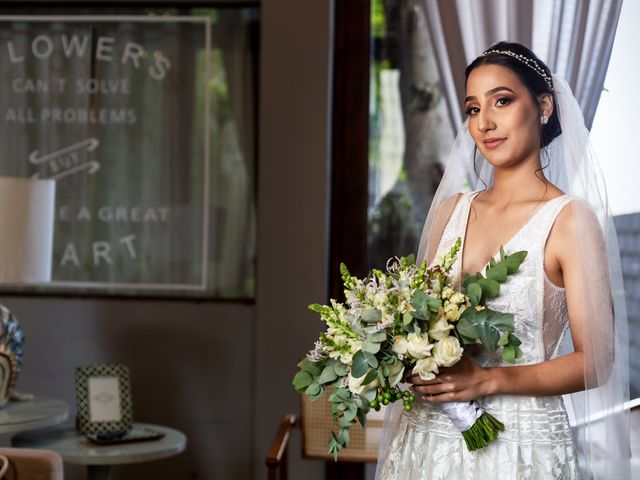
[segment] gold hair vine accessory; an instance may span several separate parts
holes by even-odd
[[[528,66],[541,76],[545,81],[551,90],[553,90],[553,86],[551,78],[539,64],[535,60],[528,57],[524,55],[520,54],[507,50],[490,50],[481,54],[480,56],[486,56],[492,54],[501,54],[510,56],[518,60]]]

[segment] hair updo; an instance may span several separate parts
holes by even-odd
[[[483,65],[498,65],[508,68],[515,73],[531,95],[535,103],[539,106],[538,95],[548,93],[552,95],[554,104],[553,111],[547,124],[542,124],[541,139],[541,148],[545,147],[554,139],[562,133],[560,125],[558,109],[554,92],[545,79],[531,67],[522,61],[509,55],[494,53],[483,56],[479,56],[465,68],[465,84],[472,70]],[[518,43],[502,41],[491,45],[485,52],[493,50],[505,50],[535,61],[544,71],[547,76],[551,79],[551,71],[530,49]]]

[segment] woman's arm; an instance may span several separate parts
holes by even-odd
[[[584,250],[576,247],[579,241],[584,245],[584,239],[578,239],[577,235],[591,235],[589,252],[606,252],[603,239],[595,217],[590,218],[579,211],[583,207],[570,204],[559,215],[549,236],[545,250],[545,269],[552,280],[564,284],[574,352],[551,360],[531,365],[481,368],[466,356],[453,367],[441,369],[435,380],[424,382],[416,374],[408,378],[417,394],[432,395],[424,399],[431,403],[472,400],[480,396],[502,394],[541,396],[571,393],[585,388],[585,358],[583,346],[583,328],[585,316],[593,313],[594,299],[585,299],[584,281],[595,282],[596,290],[606,292],[609,288],[606,254],[602,253],[586,260],[593,264],[585,268]],[[603,318],[599,319],[605,326],[609,321],[606,304],[600,311]],[[597,339],[606,345],[609,328],[602,328],[603,338]],[[585,279],[585,274],[598,272],[597,276]],[[606,296],[596,301],[606,303]],[[591,233],[584,230],[585,226],[590,227]]]

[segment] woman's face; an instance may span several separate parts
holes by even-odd
[[[547,105],[540,111],[526,87],[510,69],[497,65],[486,64],[474,69],[469,75],[466,86],[465,110],[468,116],[470,133],[482,155],[495,167],[509,167],[528,157],[540,149],[540,114],[545,113],[549,116]]]

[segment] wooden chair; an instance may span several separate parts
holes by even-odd
[[[301,413],[300,417],[290,413],[283,416],[266,459],[269,480],[287,480],[288,468],[287,469],[288,442],[291,434],[296,426],[302,431],[302,457],[310,459],[321,459],[327,461],[327,469],[332,472],[329,478],[338,478],[337,470],[352,470],[366,463],[375,463],[377,459],[378,447],[383,424],[384,412],[371,411],[367,418],[367,430],[363,429],[358,423],[350,428],[350,444],[348,448],[342,450],[339,454],[337,464],[328,452],[328,443],[333,426],[330,414],[330,403],[328,399],[329,392],[325,392],[324,396],[316,401],[310,401],[306,395],[301,395]]]
[[[46,450],[14,448],[0,448],[0,458],[2,458],[0,470],[2,480],[18,480],[22,479],[35,480],[63,480],[63,463],[62,459],[58,453]],[[7,463],[3,462],[6,458]]]

